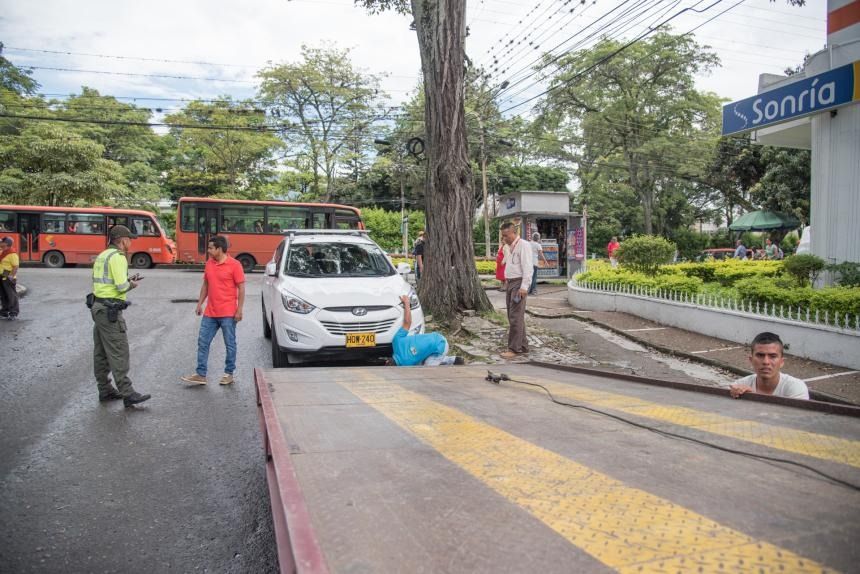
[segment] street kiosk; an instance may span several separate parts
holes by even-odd
[[[544,255],[547,261],[538,260],[538,279],[569,278],[582,270],[586,252],[586,219],[581,215],[569,211],[569,193],[565,191],[533,191],[525,190],[511,193],[500,198],[497,217],[502,223],[510,221],[516,226],[520,236],[531,241],[533,233],[539,232]]]

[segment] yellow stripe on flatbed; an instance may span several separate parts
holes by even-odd
[[[840,438],[827,435],[729,417],[708,411],[648,401],[622,394],[595,390],[567,383],[551,383],[540,379],[539,383],[548,388],[556,398],[582,403],[586,403],[590,406],[606,408],[616,411],[736,439],[784,451],[836,462],[860,468],[860,441]],[[543,393],[533,387],[520,386],[521,388]],[[731,403],[727,401],[727,408],[731,408]]]
[[[367,373],[352,381],[339,383],[365,402],[500,495],[528,512],[570,542],[611,568],[623,572],[827,572],[827,568],[787,550],[732,529],[665,499],[626,485],[618,480],[536,445],[396,384]]]

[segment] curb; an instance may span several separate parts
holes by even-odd
[[[547,315],[527,310],[525,312],[534,317],[547,319],[570,318],[601,327],[627,339],[662,353],[724,370],[740,376],[748,376],[754,372],[724,362],[696,355],[650,342],[615,327],[592,318],[583,316],[574,312],[558,315]],[[840,397],[816,390],[810,389],[810,398],[822,401],[857,406],[857,404]]]

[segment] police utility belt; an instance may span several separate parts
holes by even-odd
[[[107,309],[109,322],[115,322],[118,320],[119,312],[127,308],[131,305],[131,302],[117,299],[96,297],[90,292],[86,297],[86,306],[91,309],[95,302],[101,303]]]

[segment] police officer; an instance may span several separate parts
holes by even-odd
[[[130,357],[126,325],[121,312],[127,307],[126,296],[127,292],[137,287],[139,281],[128,278],[128,263],[126,258],[132,239],[137,237],[126,226],[116,225],[109,231],[110,245],[95,260],[93,268],[93,294],[91,312],[94,323],[94,372],[99,391],[100,402],[122,399],[126,408],[152,398],[148,393],[144,395],[135,391],[128,376]],[[109,375],[112,371],[117,388],[111,385]]]

